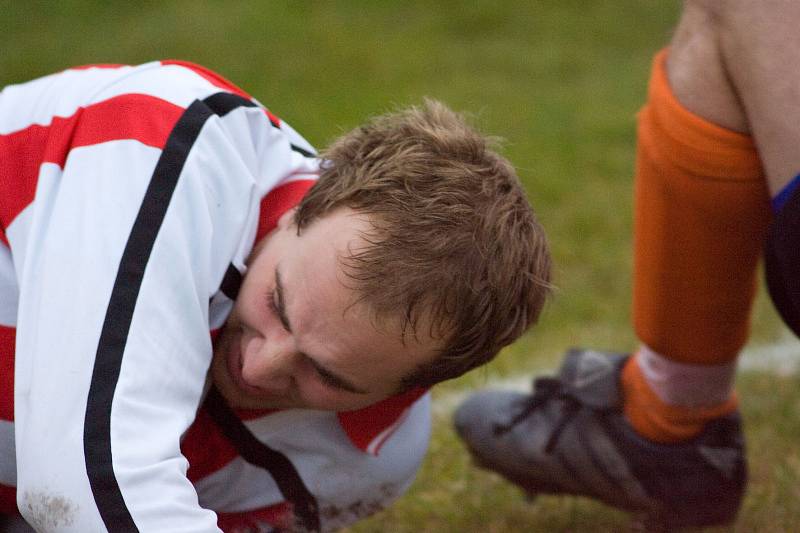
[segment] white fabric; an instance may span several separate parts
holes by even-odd
[[[14,438],[14,424],[8,421],[0,420],[0,450],[6,453],[15,451]],[[0,484],[8,486],[15,486],[17,482],[15,463],[12,461],[0,461]]]
[[[18,291],[15,271],[13,262],[9,248],[0,241],[0,293],[3,297],[0,300],[0,325],[12,327],[16,326],[16,317],[18,301]]]
[[[662,401],[670,405],[689,407],[708,407],[718,405],[727,401],[732,393],[735,375],[735,362],[718,365],[693,365],[672,361],[654,351],[645,345],[641,345],[637,358],[638,363],[643,375],[654,392]]]

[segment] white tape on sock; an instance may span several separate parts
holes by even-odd
[[[732,392],[736,367],[736,361],[720,365],[696,365],[672,361],[642,344],[636,358],[643,375],[656,395],[667,404],[688,407],[708,407],[720,404],[728,400]]]

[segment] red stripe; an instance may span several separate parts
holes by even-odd
[[[0,325],[0,420],[10,421],[14,421],[13,397],[14,399],[14,365],[15,339],[16,329],[11,327]]]
[[[247,533],[265,530],[264,525],[273,526],[268,529],[276,528],[282,531],[287,531],[293,529],[294,524],[292,508],[288,502],[283,502],[271,506],[251,511],[240,513],[218,513],[218,527],[226,533]]]
[[[189,463],[187,476],[190,481],[195,482],[219,470],[235,459],[239,455],[237,450],[223,434],[205,410],[201,408],[198,412],[196,419],[189,428],[181,444],[181,451]]]
[[[260,218],[257,230],[256,238],[256,242],[260,241],[264,236],[275,228],[280,217],[288,210],[296,206],[315,182],[314,180],[303,179],[289,182],[278,187],[272,190],[261,200],[260,207]]]
[[[278,117],[272,113],[267,109],[264,109],[264,111],[271,123],[274,127],[279,128],[281,124],[279,117]]]
[[[336,413],[343,429],[353,444],[363,451],[366,451],[370,443],[386,429],[396,422],[411,405],[428,391],[424,388],[416,388],[359,410]]]
[[[16,489],[17,488],[0,484],[0,514],[13,515],[17,515],[19,514],[16,503]]]
[[[187,68],[205,79],[215,86],[224,90],[243,97],[249,100],[253,98],[250,95],[227,79],[213,71],[202,66],[191,62],[180,60],[162,60],[161,65],[175,65]]]
[[[118,96],[78,110],[70,117],[54,117],[49,126],[33,125],[16,132],[0,136],[0,228],[7,228],[17,215],[33,200],[41,164],[47,162],[63,166],[71,149],[116,140],[127,139],[136,140],[148,146],[163,148],[169,134],[183,111],[180,107],[151,96],[136,94]]]
[[[161,65],[175,65],[184,67],[194,72],[208,81],[214,86],[243,97],[252,101],[252,96],[224,77],[213,71],[205,67],[187,61],[179,60],[162,60]],[[265,113],[274,127],[280,127],[280,119],[268,110],[264,109]]]
[[[379,455],[380,451],[384,445],[399,428],[403,424],[397,424],[386,434],[382,436],[380,442],[375,447],[373,452],[375,456]]]

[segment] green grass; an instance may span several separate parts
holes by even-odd
[[[575,344],[627,350],[636,344],[629,325],[631,252],[631,182],[635,145],[635,113],[644,100],[651,56],[667,41],[677,17],[680,2],[647,0],[452,1],[295,2],[189,1],[110,2],[65,0],[60,2],[7,2],[0,27],[0,85],[22,81],[76,64],[103,62],[137,63],[167,57],[188,59],[213,68],[251,92],[319,147],[371,115],[430,96],[472,113],[483,130],[506,139],[504,153],[515,163],[553,245],[557,290],[539,325],[485,369],[438,387],[436,398],[484,385],[489,379],[516,376],[554,367],[564,349]],[[355,532],[382,531],[619,531],[627,526],[626,516],[582,499],[539,498],[535,504],[524,503],[516,490],[492,475],[473,468],[444,415],[436,419],[431,451],[412,489],[392,508],[351,529]],[[752,480],[737,531],[790,531],[800,522],[800,459],[795,444],[800,436],[798,379],[764,374],[744,374],[739,383],[750,445]],[[777,320],[763,294],[756,305],[753,342],[769,342],[780,334]]]

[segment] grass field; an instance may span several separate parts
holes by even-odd
[[[373,114],[430,96],[471,113],[483,130],[506,139],[504,152],[516,165],[552,242],[558,288],[538,327],[506,351],[486,369],[438,387],[434,397],[439,404],[430,454],[413,488],[394,507],[351,529],[355,532],[406,532],[617,531],[626,529],[626,516],[582,499],[539,498],[534,504],[524,502],[517,491],[490,474],[474,469],[450,428],[447,406],[468,389],[554,367],[566,346],[630,349],[636,344],[629,326],[630,279],[631,183],[635,142],[635,114],[644,99],[650,58],[667,41],[678,14],[679,1],[617,0],[470,1],[378,1],[368,2],[99,2],[79,1],[6,3],[0,27],[0,85],[21,81],[75,64],[104,62],[135,63],[172,56],[201,63],[234,80],[319,146]],[[793,531],[800,522],[800,455],[795,444],[800,438],[800,396],[796,374],[778,374],[768,369],[742,371],[739,383],[750,448],[751,485],[736,531]],[[784,334],[763,294],[757,303],[751,343],[756,346],[772,344]],[[781,348],[791,356],[800,352],[796,343]]]

